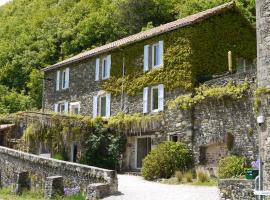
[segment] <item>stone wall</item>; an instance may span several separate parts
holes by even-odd
[[[253,89],[251,89],[249,93],[242,99],[237,100],[233,100],[229,98],[215,99],[210,99],[195,106],[194,111],[194,123],[193,148],[195,157],[199,163],[200,160],[202,149],[206,149],[214,145],[224,146],[227,142],[227,138],[228,134],[232,134],[234,138],[233,149],[228,149],[228,154],[234,154],[246,157],[249,162],[256,160],[258,155],[258,138],[255,114],[253,111]],[[256,75],[254,72],[252,73],[228,75],[205,83],[209,85],[223,85],[229,82],[240,83],[244,81],[248,81],[252,84],[254,84]],[[224,154],[216,155],[221,158],[225,155]]]
[[[270,41],[270,0],[256,0],[256,15],[257,24],[256,22],[257,30],[257,71],[258,87],[265,87],[270,88],[270,47],[269,49]],[[263,177],[263,182],[264,190],[270,190],[270,156],[269,158],[270,150],[270,113],[269,109],[270,103],[270,95],[266,95],[262,98],[262,102],[261,104],[262,108],[259,114],[265,116],[265,122],[259,127],[260,139],[260,145],[261,157],[263,165],[262,167]]]
[[[219,180],[218,186],[220,190],[220,200],[255,200],[255,197],[253,192],[254,188],[254,182],[253,180],[239,179],[223,179]]]
[[[10,149],[4,147],[0,147],[0,170],[1,178],[0,185],[4,186],[10,186],[15,184],[14,176],[16,172],[25,171],[29,172],[31,180],[31,187],[40,187],[44,188],[46,177],[53,176],[63,176],[64,181],[64,185],[66,188],[75,187],[79,185],[84,192],[90,184],[97,183],[104,183],[108,184],[110,189],[110,193],[115,193],[118,189],[118,184],[117,175],[115,171],[89,166],[46,158],[44,158],[34,155]]]

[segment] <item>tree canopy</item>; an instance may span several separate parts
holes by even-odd
[[[141,31],[153,26],[157,26],[183,17],[230,1],[228,0],[67,0],[14,0],[9,3],[0,7],[0,83],[8,92],[15,93],[19,96],[21,95],[35,103],[24,109],[28,109],[33,106],[39,108],[41,107],[42,81],[42,73],[38,70],[86,50],[90,49]],[[255,0],[238,0],[237,4],[244,14],[254,25],[255,21]],[[7,105],[2,106],[0,97],[0,113],[4,110],[7,112],[15,112],[21,108],[9,110]]]

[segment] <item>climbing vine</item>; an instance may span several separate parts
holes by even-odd
[[[233,99],[239,99],[243,98],[243,97],[249,88],[250,87],[249,83],[245,82],[241,84],[237,85],[233,84],[232,82],[228,82],[226,85],[222,86],[213,85],[211,86],[203,85],[199,86],[201,87],[195,88],[195,92],[193,94],[189,93],[191,94],[182,95],[173,100],[168,101],[168,107],[171,109],[179,108],[184,110],[188,109],[197,104],[207,99],[213,98],[218,99],[225,98],[227,97]]]
[[[259,111],[260,106],[261,108],[261,99],[262,95],[269,94],[270,94],[270,89],[265,87],[258,87],[255,92],[253,105],[253,109],[255,113],[258,113]]]
[[[256,57],[256,47],[255,30],[248,22],[235,11],[228,11],[228,12],[218,16],[213,17],[200,23],[192,25],[160,35],[144,41],[136,43],[112,52],[112,60],[111,77],[109,80],[101,82],[102,89],[117,95],[121,94],[122,90],[129,95],[135,95],[141,92],[144,87],[163,83],[167,91],[171,91],[178,88],[182,88],[191,91],[200,82],[209,79],[212,75],[221,74],[227,71],[227,52],[232,50],[234,70],[236,69],[236,62],[237,58],[244,58],[251,61]],[[164,65],[162,68],[143,72],[143,57],[144,45],[148,44],[152,44],[160,40],[164,40]],[[124,78],[122,77],[123,71],[123,57],[125,65],[125,74]]]

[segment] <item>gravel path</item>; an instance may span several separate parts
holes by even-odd
[[[105,200],[219,200],[219,193],[217,187],[204,187],[200,186],[180,185],[169,185],[152,182],[146,181],[141,177],[137,176],[123,175],[118,175],[119,187],[119,194],[117,195],[105,198]]]

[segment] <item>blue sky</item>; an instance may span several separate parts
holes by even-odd
[[[4,4],[10,0],[0,0],[0,6]]]

